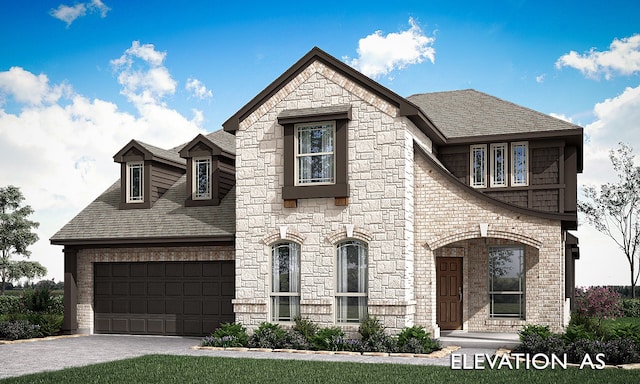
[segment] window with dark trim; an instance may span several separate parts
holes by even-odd
[[[338,245],[337,249],[336,276],[337,280],[336,299],[336,321],[341,323],[348,322],[360,322],[366,319],[368,313],[367,296],[368,289],[367,278],[367,247],[365,243],[355,240],[349,240]]]
[[[126,173],[126,203],[144,203],[144,162],[126,162]]]
[[[348,123],[351,118],[351,107],[347,105],[284,111],[278,116],[278,123],[284,127],[284,185],[282,189],[283,200],[332,197],[339,198],[349,197],[347,140],[348,136]]]
[[[211,157],[200,157],[198,158],[193,158],[193,174],[192,179],[193,183],[192,187],[193,195],[193,199],[196,200],[211,199],[212,195],[211,190]]]

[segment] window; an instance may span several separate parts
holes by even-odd
[[[517,142],[511,144],[512,151],[512,186],[524,186],[528,185],[528,163],[527,165],[528,146],[527,142]]]
[[[507,143],[498,143],[490,145],[491,155],[491,175],[490,182],[491,187],[501,187],[507,185]]]
[[[271,293],[271,303],[272,321],[293,321],[295,317],[300,315],[300,248],[298,244],[294,243],[280,243],[272,246],[272,270]]]
[[[127,165],[126,181],[127,187],[127,196],[126,203],[139,203],[144,202],[143,186],[144,178],[144,162],[128,162]]]
[[[524,319],[525,310],[524,277],[524,248],[519,246],[489,247],[489,287],[490,317],[503,317]]]
[[[210,156],[205,158],[193,158],[193,184],[192,188],[193,194],[193,199],[211,199],[211,160]]]
[[[367,248],[365,244],[359,241],[347,241],[338,245],[337,250],[337,279],[336,302],[337,322],[362,322],[367,316]]]
[[[472,145],[470,149],[471,155],[471,162],[470,166],[471,174],[471,186],[476,187],[486,187],[486,171],[487,167],[486,162],[486,145]]]
[[[335,166],[334,141],[335,133],[335,122],[320,122],[314,123],[296,124],[296,185],[321,184],[334,184]]]

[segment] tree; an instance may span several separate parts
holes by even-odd
[[[635,289],[640,274],[638,248],[640,244],[640,167],[634,165],[634,156],[632,147],[624,143],[619,143],[619,149],[609,151],[609,157],[618,178],[617,182],[601,184],[599,190],[593,186],[588,186],[583,189],[586,200],[578,202],[578,208],[580,212],[584,213],[587,220],[595,229],[611,238],[623,252],[629,264],[632,295],[635,299]]]
[[[28,258],[31,253],[27,248],[38,240],[37,234],[33,233],[31,229],[39,227],[39,223],[29,220],[28,217],[34,212],[30,206],[20,206],[24,198],[19,188],[11,185],[0,189],[0,262],[1,294],[4,295],[6,283],[18,280],[25,277],[31,279],[46,275],[46,268],[39,263],[22,260],[12,260],[12,256],[21,256]]]

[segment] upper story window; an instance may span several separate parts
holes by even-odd
[[[126,174],[126,182],[127,186],[126,189],[127,193],[126,200],[127,203],[140,203],[144,202],[144,195],[143,191],[144,179],[144,162],[128,162],[126,166],[127,167]]]
[[[486,187],[487,183],[486,182],[487,167],[486,156],[487,145],[472,145],[470,149],[471,156],[470,157],[471,182],[471,186],[476,187]]]
[[[516,142],[511,144],[512,162],[512,166],[511,173],[512,177],[511,184],[514,186],[524,186],[528,185],[528,142]]]
[[[348,171],[349,164],[348,155],[348,134],[351,117],[351,105],[335,105],[325,107],[285,110],[278,115],[278,122],[283,128],[283,142],[284,146],[283,157],[284,176],[282,190],[282,197],[287,208],[297,207],[297,199],[334,198],[336,205],[347,205],[349,196]]]
[[[367,304],[367,294],[368,290],[367,277],[367,245],[361,241],[351,240],[339,244],[337,248],[337,263],[336,315],[337,322],[361,322],[366,318],[368,313]]]
[[[335,122],[322,122],[299,124],[295,125],[296,135],[296,185],[321,184],[333,184],[335,180]]]
[[[202,157],[200,158],[193,158],[193,172],[192,183],[193,199],[211,199],[211,157]]]
[[[506,143],[499,143],[490,145],[491,157],[491,165],[490,169],[491,173],[490,178],[490,183],[491,187],[501,187],[507,185],[507,169],[508,158],[507,154],[508,152]]]
[[[300,315],[300,247],[297,243],[288,242],[286,243],[278,243],[272,247],[271,300],[271,313],[272,321],[293,321],[295,317]]]

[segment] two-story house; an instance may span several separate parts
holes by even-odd
[[[376,316],[393,332],[410,325],[422,325],[438,337],[440,330],[513,331],[528,323],[548,325],[559,331],[567,321],[573,289],[573,262],[579,255],[577,239],[566,231],[577,228],[577,173],[582,171],[583,128],[473,90],[420,94],[404,98],[315,47],[225,122],[223,129],[167,151],[133,140],[113,157],[121,166],[121,178],[55,235],[51,243],[65,246],[65,329],[70,332],[175,334],[201,335],[212,331],[220,322],[237,321],[254,330],[263,321],[289,324],[297,315],[353,332],[365,316]]]

